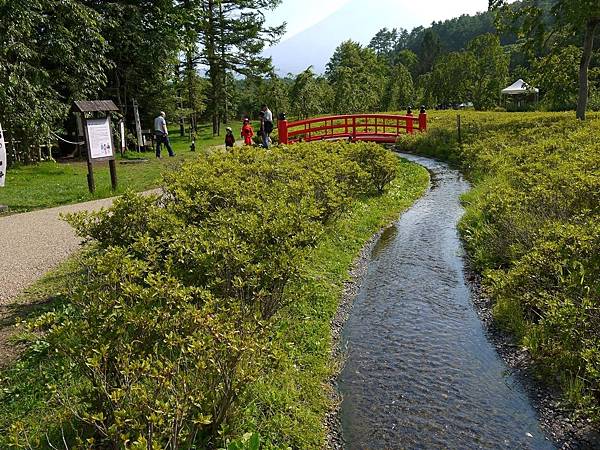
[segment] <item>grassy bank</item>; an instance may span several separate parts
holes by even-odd
[[[377,165],[366,151],[343,156],[348,149],[370,148],[329,145],[338,155],[315,157],[311,146],[295,148],[294,156],[240,153],[249,166],[239,172],[239,164],[216,159],[194,165],[172,180],[171,192],[178,200],[165,207],[175,215],[164,214],[143,199],[123,201],[113,215],[83,226],[106,245],[93,261],[84,259],[77,270],[86,272],[85,282],[50,289],[62,302],[55,312],[40,317],[34,327],[47,330],[44,336],[25,333],[31,345],[25,357],[3,373],[0,394],[0,446],[44,447],[47,435],[55,443],[64,436],[73,444],[78,438],[102,440],[97,427],[110,422],[124,436],[131,436],[132,448],[147,448],[147,427],[136,428],[136,423],[154,423],[151,435],[158,440],[169,427],[164,425],[174,412],[191,410],[198,446],[222,446],[229,438],[256,431],[265,448],[322,448],[325,439],[324,416],[330,405],[327,383],[336,362],[330,361],[330,326],[350,264],[366,240],[420,196],[428,183],[427,171],[408,162],[392,163],[397,176],[382,194],[372,189],[363,192],[366,177],[354,178],[359,169],[353,161]],[[214,402],[227,390],[225,379],[237,381],[234,406],[214,430]],[[199,192],[197,182],[220,192],[219,199],[236,202],[221,215],[204,202],[216,196],[188,198],[186,193]],[[293,271],[276,311],[272,309],[273,292],[268,286],[289,272]],[[129,398],[120,375],[105,385],[116,366],[122,375],[142,377],[141,382],[128,385],[136,394]],[[218,275],[220,266],[239,271],[234,286],[225,287]],[[110,243],[115,221],[131,220],[120,229],[121,245]],[[119,410],[103,408],[103,393],[96,390],[100,381]],[[262,224],[253,220],[255,208],[271,219]],[[135,347],[148,338],[152,343],[147,352]],[[184,372],[170,370],[186,361],[190,364]],[[206,228],[194,225],[200,217],[211,224]],[[242,304],[236,299],[247,294],[249,285],[255,286]],[[103,367],[101,380],[93,376],[96,367]],[[185,386],[193,386],[182,398],[178,394]],[[82,279],[73,265],[72,280]],[[36,291],[47,297],[49,290],[41,286]],[[222,363],[235,361],[233,372]],[[238,293],[233,297],[226,293],[231,288]],[[208,244],[212,251],[197,251]],[[187,269],[188,259],[196,273]],[[259,180],[268,175],[267,185]],[[125,255],[119,245],[129,249]]]
[[[94,170],[96,189],[94,194],[89,193],[87,183],[87,166],[85,162],[58,163],[47,161],[32,165],[22,165],[10,168],[7,172],[6,186],[0,189],[0,205],[7,205],[11,212],[21,212],[110,197],[130,190],[138,192],[156,187],[160,182],[161,173],[167,169],[179,166],[186,161],[194,159],[203,154],[206,149],[212,146],[223,144],[224,136],[213,137],[210,125],[202,125],[199,130],[195,152],[190,152],[190,143],[187,137],[180,137],[176,131],[172,130],[171,142],[177,157],[168,159],[166,149],[162,149],[163,159],[157,160],[152,152],[127,152],[124,158],[117,154],[118,190],[114,193],[111,189],[108,163],[96,163]],[[149,161],[138,164],[119,164],[124,161],[143,158]],[[233,123],[234,134],[238,140],[240,123]]]
[[[496,323],[513,333],[519,343],[530,351],[537,364],[539,376],[549,384],[559,384],[571,404],[600,420],[600,245],[600,148],[597,143],[600,127],[600,115],[591,113],[586,123],[576,121],[574,113],[488,113],[462,112],[462,146],[458,141],[456,112],[434,112],[429,113],[430,133],[400,139],[399,147],[447,160],[458,166],[474,183],[474,189],[464,197],[466,214],[460,225],[462,235],[476,268],[483,273],[484,288],[493,301]]]

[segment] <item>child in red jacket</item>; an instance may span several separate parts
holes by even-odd
[[[248,118],[245,118],[243,124],[241,131],[241,137],[244,138],[245,145],[252,145],[252,137],[254,136],[254,132]]]

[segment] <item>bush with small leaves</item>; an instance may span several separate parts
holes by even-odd
[[[71,312],[57,320],[46,338],[52,348],[65,357],[85,388],[84,398],[76,401],[57,389],[54,400],[72,413],[71,420],[77,423],[74,442],[119,448],[214,448],[222,444],[230,448],[255,448],[258,441],[254,434],[229,443],[222,431],[235,415],[238,400],[269,364],[273,325],[280,311],[294,298],[285,292],[290,282],[300,280],[300,270],[309,250],[316,245],[326,225],[340,216],[357,197],[383,188],[393,178],[383,173],[391,164],[391,155],[375,146],[361,144],[355,148],[345,143],[315,143],[261,150],[248,147],[213,153],[165,175],[162,196],[126,194],[105,211],[75,214],[68,218],[80,236],[91,242],[83,259],[85,275],[77,281],[71,299]]]

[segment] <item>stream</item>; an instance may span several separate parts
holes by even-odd
[[[390,228],[386,230],[372,251],[367,271],[341,336],[347,362],[338,379],[338,388],[343,398],[340,415],[345,449],[554,449],[554,445],[546,439],[540,428],[536,414],[524,390],[495,351],[473,306],[470,291],[464,277],[464,254],[456,226],[463,213],[459,197],[470,188],[459,172],[438,161],[410,155],[400,155],[427,168],[432,174],[432,188]]]

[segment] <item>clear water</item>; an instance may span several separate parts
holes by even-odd
[[[383,234],[373,251],[367,273],[342,336],[347,352],[347,362],[339,378],[339,388],[343,398],[341,414],[344,441],[347,449],[555,449],[540,430],[536,414],[518,381],[512,377],[486,336],[482,325],[473,307],[463,273],[463,250],[455,227],[463,212],[458,199],[469,187],[460,174],[438,161],[405,155],[432,171],[432,189]]]

